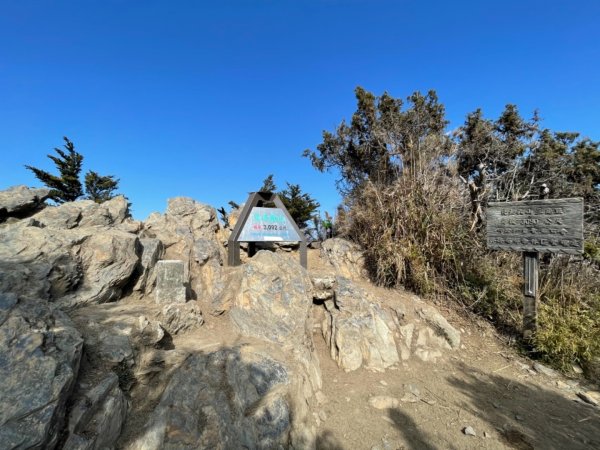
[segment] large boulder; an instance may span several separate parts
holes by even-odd
[[[145,238],[155,238],[160,240],[164,246],[164,259],[184,260],[185,277],[190,283],[193,298],[203,301],[211,302],[214,296],[218,295],[223,288],[222,279],[222,268],[225,257],[224,249],[220,242],[220,238],[218,233],[220,228],[215,209],[190,198],[182,197],[177,197],[168,200],[168,205],[165,214],[152,213],[144,223],[144,228],[139,235]]]
[[[326,317],[322,324],[323,335],[329,347],[331,356],[338,364],[342,368],[348,371],[355,370],[363,366],[368,369],[380,371],[397,364],[400,360],[398,353],[395,339],[396,325],[390,313],[370,298],[366,292],[351,281],[342,277],[337,277],[335,285],[335,294],[332,300],[326,300],[325,304],[327,311]]]
[[[138,257],[137,253],[138,241],[136,236],[126,232],[110,229],[96,234],[91,234],[78,246],[72,249],[83,269],[83,277],[76,291],[61,298],[57,301],[63,306],[80,306],[86,304],[103,303],[117,300],[121,297],[122,291],[132,277],[138,265]]]
[[[262,250],[251,259],[234,275],[238,280],[229,284],[232,288],[232,305],[229,313],[233,322],[242,334],[259,338],[275,343],[293,346],[305,343],[310,331],[307,330],[312,302],[312,283],[307,271],[297,263],[276,253]]]
[[[9,217],[15,217],[19,218],[28,216],[45,206],[44,202],[49,196],[50,190],[46,188],[31,188],[22,185],[20,186],[15,186],[0,192],[0,223],[4,221]]]
[[[66,293],[75,289],[83,277],[83,268],[72,249],[81,245],[87,238],[86,234],[77,232],[70,233],[38,227],[27,218],[28,223],[20,223],[8,225],[4,225],[0,234],[0,292],[15,292],[22,296],[32,298],[40,298],[48,300],[59,298]]]
[[[0,294],[0,381],[0,448],[5,449],[27,448],[32,449],[51,449],[56,446],[64,419],[67,401],[72,391],[79,367],[83,341],[70,320],[62,313],[43,301],[22,299],[13,294]]]
[[[127,401],[119,386],[119,381],[117,375],[111,371],[107,376],[91,389],[82,393],[77,393],[77,398],[70,410],[68,425],[68,436],[63,446],[63,450],[100,450],[114,448],[117,440],[120,435],[127,413]]]
[[[42,226],[57,229],[66,229],[103,226],[114,226],[122,224],[129,217],[129,212],[128,203],[124,196],[118,196],[110,200],[100,204],[94,202],[90,200],[81,200],[74,202],[65,203],[58,206],[48,207],[33,216],[34,219]]]
[[[172,377],[158,404],[138,438],[126,448],[131,450],[184,449],[277,449],[290,448],[307,449],[314,448],[315,428],[309,421],[308,409],[294,365],[286,363],[276,348],[272,347],[263,348],[244,345],[236,348],[226,348],[206,354],[198,353],[189,357]]]
[[[127,203],[120,197],[100,205],[86,201],[64,204],[58,207],[49,207],[29,218],[16,223],[2,225],[0,236],[0,291],[18,293],[25,297],[56,301],[66,306],[112,301],[120,298],[123,287],[129,282],[138,264],[138,240],[135,235],[108,227],[125,219]],[[82,226],[82,211],[92,208],[97,212],[84,218],[89,226]],[[107,222],[103,221],[102,217],[108,217]]]
[[[354,280],[364,279],[366,276],[365,262],[363,253],[359,246],[341,238],[332,238],[327,240],[322,243],[320,253],[322,258],[330,263],[335,269],[337,275]]]
[[[137,281],[132,290],[148,294],[153,291],[156,280],[156,272],[155,268],[157,261],[161,259],[164,253],[164,248],[162,242],[157,239],[143,238],[139,240],[141,251],[140,263],[137,270]]]

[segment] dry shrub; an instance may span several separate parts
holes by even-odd
[[[462,185],[456,183],[441,170],[432,170],[427,178],[401,177],[391,185],[381,187],[367,182],[354,197],[349,209],[347,220],[349,235],[364,248],[368,270],[374,282],[389,287],[404,286],[424,296],[455,300],[460,305],[489,319],[500,329],[520,337],[522,320],[522,256],[515,252],[491,252],[486,249],[482,230],[470,230],[469,204]],[[590,258],[576,260],[568,257],[553,257],[548,264],[542,264],[540,287],[541,298],[539,331],[535,343],[536,349],[551,365],[567,370],[574,361],[584,365],[600,355],[600,272]],[[589,242],[585,248],[591,252]]]
[[[584,366],[600,355],[600,272],[592,261],[581,259],[576,260],[572,257],[561,256],[554,258],[542,273],[540,288],[541,298],[539,316],[539,327],[536,337],[536,349],[542,353],[547,361],[564,370],[571,371],[571,365],[576,362]]]

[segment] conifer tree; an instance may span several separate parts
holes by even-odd
[[[53,175],[43,170],[28,165],[24,166],[29,170],[44,184],[51,189],[49,197],[58,203],[62,203],[75,200],[83,195],[82,185],[79,179],[83,158],[83,156],[76,151],[73,143],[66,137],[64,137],[65,145],[65,150],[58,148],[54,149],[59,156],[49,155],[47,156],[55,163],[60,175]]]
[[[114,192],[118,187],[119,180],[112,175],[102,176],[95,172],[90,170],[87,173],[85,177],[85,189],[87,194],[87,198],[97,203],[102,203],[115,197]]]

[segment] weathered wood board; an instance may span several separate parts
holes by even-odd
[[[489,203],[486,214],[487,224],[487,246],[491,249],[530,252],[543,252],[573,254],[581,254],[583,250],[583,200],[579,198],[571,198],[510,202],[503,202]]]

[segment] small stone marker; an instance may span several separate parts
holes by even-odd
[[[186,303],[186,288],[184,282],[184,274],[185,270],[183,261],[177,260],[162,260],[157,262],[156,267],[156,280],[155,301],[160,304],[181,303]]]

